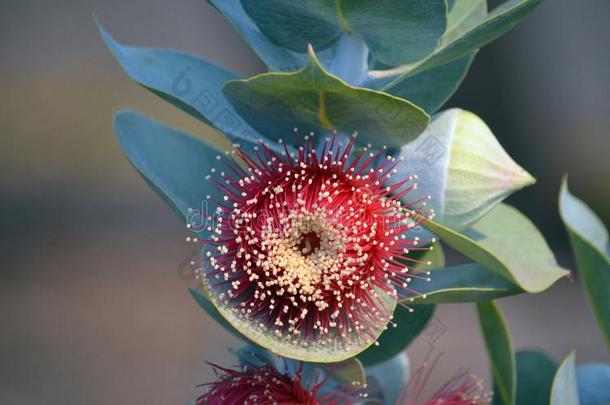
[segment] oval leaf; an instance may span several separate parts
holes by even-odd
[[[453,95],[463,80],[477,52],[474,50],[446,64],[409,75],[382,75],[377,77],[378,72],[371,72],[369,86],[409,100],[421,107],[429,113],[435,112]],[[486,0],[462,0],[451,7],[448,14],[447,29],[442,38],[442,43],[450,42],[481,22],[487,13],[487,7]]]
[[[559,267],[553,254],[541,233],[524,215],[514,208],[504,204],[500,204],[473,226],[470,230],[460,233],[431,220],[423,224],[425,227],[440,237],[444,242],[473,260],[511,281],[525,291],[531,293],[544,291],[560,278],[566,276],[569,272]]]
[[[565,358],[557,371],[554,378],[551,392],[550,405],[580,405],[576,383],[575,366],[575,355],[573,351],[570,355]]]
[[[566,179],[563,180],[559,201],[560,214],[568,232],[571,244],[576,260],[580,277],[592,308],[610,350],[610,246],[607,229],[596,214],[585,204],[569,192]]]
[[[254,143],[261,138],[235,111],[225,98],[222,92],[222,87],[226,81],[238,78],[235,74],[207,61],[185,53],[161,49],[132,47],[123,45],[116,41],[100,24],[100,31],[105,42],[127,74],[136,82],[191,115],[216,128],[225,134],[234,142],[243,142]]]
[[[521,20],[541,4],[543,0],[507,0],[490,12],[479,24],[472,27],[472,20],[465,23],[466,30],[459,30],[458,36],[452,31],[447,33],[447,37],[441,42],[438,48],[428,57],[420,62],[388,70],[371,72],[372,76],[379,78],[384,77],[395,77],[395,81],[401,81],[408,77],[420,72],[446,64],[486,45],[499,37],[511,29]]]
[[[427,126],[429,119],[428,115],[418,107],[402,99],[378,91],[350,86],[340,79],[329,74],[320,64],[310,48],[310,63],[303,69],[293,73],[266,73],[246,80],[230,81],[224,86],[224,94],[243,118],[247,120],[252,126],[269,138],[274,140],[293,135],[293,130],[296,126],[304,134],[329,130],[335,130],[351,133],[357,131],[359,135],[358,140],[362,143],[386,144],[391,147],[401,146],[415,139]]]
[[[376,59],[385,64],[393,66],[415,62],[430,54],[436,47],[446,28],[446,5],[444,1],[434,0],[387,0],[380,2],[372,2],[368,0],[353,0],[347,1],[337,0],[338,8],[346,21],[347,29],[362,36]]]
[[[220,200],[220,193],[204,179],[204,175],[209,172],[219,151],[194,137],[154,121],[139,113],[128,111],[120,111],[115,115],[114,128],[120,146],[132,165],[158,195],[186,222],[192,222],[199,226],[191,230],[202,233],[205,227],[202,221],[214,208],[208,206],[207,194]],[[239,333],[226,322],[201,293],[191,289],[191,295],[206,312],[228,330],[240,337]],[[196,222],[190,208],[194,208],[199,212]]]
[[[372,54],[383,63],[393,66],[417,61],[431,53],[436,47],[446,28],[446,6],[443,0],[389,0],[374,3],[362,0],[345,1],[341,0],[309,0],[296,2],[285,0],[268,0],[264,2],[241,0],[243,8],[258,27],[272,42],[295,52],[305,53],[308,44],[312,44],[316,49],[323,50],[334,44],[342,33],[356,34],[364,38]]]
[[[505,321],[495,303],[489,302],[478,304],[478,308],[479,318],[491,365],[494,384],[494,404],[515,405],[516,389],[516,370],[511,338]]]
[[[412,193],[422,197],[430,196],[428,207],[435,209],[435,219],[444,225],[459,230],[467,229],[500,202],[515,191],[535,181],[526,171],[516,164],[504,150],[486,124],[474,114],[460,109],[452,109],[440,113],[417,140],[403,147],[400,152],[404,160],[397,168],[399,179],[414,175],[419,176],[418,189]]]
[[[160,195],[177,214],[186,221],[191,215],[190,208],[199,210],[199,218],[203,220],[215,208],[208,206],[207,196],[211,195],[209,200],[221,200],[221,195],[216,188],[203,178],[212,169],[220,152],[216,149],[199,139],[150,119],[142,114],[125,110],[114,114],[114,130],[124,154],[130,162],[156,193]],[[203,223],[199,226],[195,231],[204,229]]]

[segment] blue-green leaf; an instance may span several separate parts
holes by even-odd
[[[418,70],[426,69],[444,64],[461,56],[469,52],[480,48],[496,39],[511,29],[522,19],[542,3],[542,0],[507,0],[491,11],[487,17],[480,23],[453,40],[442,43],[440,47],[424,62],[423,66],[418,67]]]
[[[494,383],[494,404],[515,405],[516,389],[516,369],[512,343],[508,328],[505,320],[494,302],[490,301],[485,303],[479,303],[478,308],[479,318],[490,361]]]
[[[426,228],[441,238],[441,240],[468,257],[509,280],[527,292],[541,292],[549,287],[560,278],[570,273],[559,267],[553,254],[541,233],[527,218],[516,209],[504,204],[499,204],[488,214],[467,231],[460,233],[433,221],[428,221],[423,224]]]
[[[244,10],[256,24],[260,31],[275,44],[298,53],[306,53],[308,44],[312,44],[316,49],[321,50],[328,48],[336,41],[343,31],[339,21],[335,1],[325,0],[305,0],[301,1],[275,0],[258,1],[246,0],[240,0]]]
[[[412,102],[431,114],[438,110],[455,92],[465,77],[468,70],[476,54],[476,50],[466,55],[447,64],[431,69],[422,72],[413,76],[405,77],[404,80],[394,81],[388,86],[384,86],[381,90],[390,94],[403,98]]]
[[[487,125],[473,113],[459,109],[451,109],[438,114],[422,135],[415,141],[403,147],[400,152],[404,160],[397,168],[399,180],[415,174],[419,177],[418,189],[409,195],[413,198],[431,196],[427,206],[435,210],[435,218],[438,222],[457,230],[467,229],[513,192],[534,182],[533,177],[511,159],[499,143]]]
[[[402,146],[416,138],[425,128],[429,121],[428,115],[418,107],[402,99],[378,91],[350,86],[340,79],[330,74],[321,66],[310,48],[310,63],[303,69],[293,73],[266,73],[246,80],[230,81],[225,85],[224,93],[242,117],[268,138],[276,140],[293,136],[293,128],[298,127],[301,133],[335,130],[349,133],[357,131],[359,135],[358,141],[364,143],[385,144],[392,147]]]
[[[579,274],[593,311],[610,350],[610,245],[607,229],[596,214],[583,202],[569,192],[566,179],[564,179],[561,189],[559,202],[560,214],[568,232],[578,268]]]
[[[578,389],[578,393],[581,405],[610,405],[610,365],[602,363],[589,363],[576,367],[576,377]]]
[[[256,346],[248,342],[245,346],[237,350],[235,353],[239,360],[241,366],[261,367],[265,364],[269,364],[276,368],[281,374],[287,374],[293,376],[301,369],[302,384],[306,387],[310,387],[318,383],[328,376],[329,377],[324,386],[320,388],[319,396],[323,396],[343,387],[347,384],[354,384],[360,386],[365,385],[367,381],[364,368],[357,358],[352,358],[342,362],[329,364],[319,363],[304,363],[288,358],[279,356],[258,346]]]
[[[478,50],[474,50],[448,63],[434,68],[423,70],[419,73],[399,75],[399,73],[387,75],[386,72],[382,72],[381,77],[377,78],[377,72],[372,72],[367,86],[385,91],[389,93],[406,99],[425,109],[428,113],[432,113],[439,109],[455,92],[465,77]],[[440,44],[449,43],[477,25],[487,16],[487,7],[486,0],[462,0],[451,7],[448,16],[447,27]]]
[[[150,119],[139,113],[131,111],[119,111],[114,117],[114,129],[120,146],[130,162],[148,183],[170,206],[182,218],[186,221],[192,213],[191,208],[199,211],[197,227],[193,228],[194,231],[203,230],[203,223],[208,213],[213,213],[214,207],[208,206],[208,201],[220,201],[221,195],[214,186],[204,179],[216,162],[219,151],[199,139]],[[208,194],[211,198],[207,199]]]
[[[444,1],[434,0],[387,0],[375,2],[368,0],[354,0],[346,1],[338,0],[338,7],[344,18],[348,29],[362,36],[375,58],[385,64],[394,66],[417,61],[431,53],[437,45],[447,26],[446,15],[446,5]]]
[[[361,36],[365,41],[373,55],[382,62],[391,66],[414,62],[423,58],[435,49],[446,28],[446,3],[440,0],[388,0],[381,2],[373,2],[362,0],[309,0],[296,2],[285,0],[268,0],[261,2],[242,0],[242,6],[264,35],[274,43],[295,52],[305,53],[310,43],[319,51],[331,47],[343,33]]]
[[[161,49],[133,47],[123,45],[113,39],[111,35],[100,25],[100,31],[104,40],[127,74],[138,83],[186,112],[203,121],[214,126],[235,142],[243,141],[253,143],[261,137],[239,116],[225,98],[222,92],[222,87],[226,81],[239,78],[236,75],[214,64],[185,53]]]
[[[388,325],[387,329],[378,340],[379,345],[372,346],[357,356],[365,367],[371,366],[388,360],[404,351],[415,338],[423,331],[433,315],[435,309],[435,305],[410,305],[411,310],[399,305],[394,312],[393,321],[397,326]]]
[[[551,392],[550,405],[580,405],[578,395],[575,371],[575,355],[573,351],[571,354],[566,357],[555,374]]]
[[[114,128],[119,144],[130,162],[151,187],[183,220],[191,225],[191,230],[200,234],[205,233],[207,216],[214,213],[213,200],[220,201],[221,197],[216,188],[205,180],[204,176],[210,172],[219,153],[216,149],[192,136],[154,121],[139,113],[128,111],[120,111],[115,115]],[[237,331],[229,325],[202,293],[191,289],[190,293],[202,308],[214,319],[236,336],[242,337]],[[207,199],[208,194],[211,198]]]
[[[543,0],[508,0],[498,6],[481,21],[478,25],[472,26],[472,20],[468,20],[466,27],[470,29],[460,31],[458,36],[453,29],[431,55],[420,62],[402,66],[384,71],[373,72],[373,77],[396,77],[395,81],[402,81],[406,77],[411,76],[417,73],[443,65],[461,57],[466,54],[480,48],[496,39],[511,29],[521,20],[541,4]]]
[[[296,54],[284,48],[274,44],[262,33],[243,9],[240,0],[208,0],[208,2],[226,17],[264,63],[273,71],[291,71],[302,67],[308,59],[303,55]]]
[[[367,379],[367,399],[372,400],[377,400],[384,404],[398,404],[402,393],[407,385],[410,377],[410,368],[409,359],[406,353],[401,353],[381,363],[371,366],[366,366],[365,370]],[[371,403],[366,402],[367,405]]]
[[[430,271],[430,281],[419,279],[413,279],[409,287],[421,294],[412,296],[416,304],[428,304],[474,302],[480,302],[517,294],[524,293],[520,288],[508,280],[494,272],[477,263],[466,264],[434,269]]]
[[[549,357],[545,353],[538,350],[529,349],[517,352],[516,356],[517,376],[517,388],[516,405],[548,405],[554,376],[558,367],[554,360]]]

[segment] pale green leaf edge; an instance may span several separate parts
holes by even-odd
[[[513,276],[510,271],[510,267],[499,258],[490,250],[465,235],[432,220],[427,220],[422,224],[426,229],[435,234],[443,241],[450,246],[475,261],[513,282],[525,291],[531,293],[535,293],[543,291],[559,279],[569,274],[569,271],[558,267],[555,275],[547,281],[544,286],[536,288],[532,288],[517,280]],[[529,225],[534,228],[542,240],[546,244],[544,238],[538,229],[528,218],[512,207],[502,203],[497,206],[508,207],[523,216]]]
[[[572,203],[578,204],[580,209],[590,216],[589,220],[596,222],[596,226],[604,228],[607,235],[607,230],[601,220],[594,211],[591,210],[583,201],[576,197],[569,191],[568,186],[567,176],[564,176],[561,186],[559,201],[560,215],[565,225],[573,232],[590,245],[592,249],[593,249],[610,264],[610,258],[609,253],[601,249],[598,242],[594,240],[582,230],[577,229],[571,221],[571,218],[566,215],[564,201],[569,198]],[[609,246],[605,246],[606,250],[610,247]]]
[[[236,315],[234,310],[223,305],[210,290],[209,286],[205,283],[202,284],[205,295],[209,298],[211,303],[227,322],[241,334],[256,344],[271,352],[284,357],[307,362],[326,363],[337,363],[351,358],[365,350],[372,345],[374,341],[358,343],[353,345],[354,349],[348,350],[336,348],[305,348],[296,344],[288,342],[276,336],[271,332],[260,327],[249,320],[245,320]],[[376,289],[384,305],[393,312],[397,304],[395,299],[391,297],[386,293],[378,289]],[[379,325],[376,335],[378,339],[388,325]]]
[[[575,365],[575,353],[573,350],[562,362],[555,375],[551,391],[550,405],[580,405],[576,386]]]
[[[568,198],[571,202],[577,204],[580,209],[590,216],[590,220],[597,222],[597,226],[602,227],[605,231],[605,226],[599,218],[583,201],[571,194],[568,188],[568,183],[567,176],[564,176],[561,186],[559,198],[559,208],[560,216],[566,228],[572,237],[576,237],[583,241],[591,250],[591,251],[599,256],[607,265],[610,269],[610,256],[600,249],[599,244],[592,240],[588,235],[583,232],[578,230],[571,222],[571,218],[567,214],[565,207]],[[610,331],[605,327],[606,323],[600,311],[599,305],[596,305],[590,292],[585,283],[584,290],[586,294],[605,341],[609,349],[610,347]],[[576,248],[572,242],[572,249]]]

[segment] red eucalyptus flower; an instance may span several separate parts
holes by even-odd
[[[417,187],[413,177],[389,183],[398,161],[390,156],[374,168],[373,164],[383,158],[382,153],[374,154],[363,152],[353,158],[354,137],[344,146],[333,138],[327,140],[317,152],[313,138],[306,137],[304,146],[295,153],[274,151],[264,145],[257,149],[257,156],[250,156],[238,149],[224,159],[227,169],[211,179],[224,195],[215,216],[215,225],[208,228],[212,235],[205,243],[203,263],[200,275],[211,300],[230,323],[256,343],[284,356],[310,361],[332,362],[348,358],[375,342],[390,320],[397,301],[406,294],[415,294],[409,288],[410,278],[428,278],[411,272],[416,261],[408,256],[410,251],[430,248],[417,246],[421,241],[405,234],[428,218],[422,211],[426,198],[407,204],[400,203],[410,191]],[[237,163],[236,157],[245,163],[245,167]]]
[[[424,367],[420,369],[411,379],[410,383],[403,390],[400,397],[397,402],[397,405],[482,405],[489,404],[491,397],[491,393],[484,391],[483,381],[480,378],[466,370],[462,370],[441,387],[431,398],[424,402],[420,402],[419,399],[441,355],[438,355],[432,362],[430,367],[425,362]]]
[[[361,403],[367,395],[358,388],[346,386],[330,390],[325,395],[320,394],[321,389],[327,381],[328,377],[309,388],[303,385],[301,369],[297,370],[296,375],[283,374],[270,364],[266,363],[260,367],[248,366],[241,369],[231,369],[212,364],[218,378],[213,382],[200,385],[209,389],[197,398],[195,405],[245,405],[249,404],[272,405],[330,405],[341,404],[345,405]],[[471,374],[464,372],[451,379],[432,397],[419,405],[487,405],[490,401],[490,393],[484,393],[481,380]],[[411,397],[405,401],[399,399],[396,405],[416,404],[416,400]]]
[[[420,405],[484,405],[490,403],[490,393],[484,393],[484,388],[481,380],[470,373],[464,372],[453,378],[440,388],[434,396]]]
[[[201,385],[209,387],[208,391],[197,398],[196,405],[244,405],[248,404],[267,405],[318,405],[351,404],[356,403],[356,390],[347,390],[337,389],[320,397],[319,390],[326,383],[326,379],[309,388],[303,387],[301,369],[293,376],[282,374],[274,367],[269,364],[265,364],[260,367],[245,367],[241,370],[229,369],[211,363],[219,379],[213,382]]]

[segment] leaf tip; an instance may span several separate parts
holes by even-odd
[[[310,63],[315,66],[321,68],[321,65],[316,54],[312,44],[310,42],[308,45],[308,50],[307,52]]]
[[[115,42],[114,39],[107,29],[105,28],[95,14],[92,15],[92,16],[103,39],[105,43],[109,46]]]
[[[141,114],[138,113],[132,110],[126,109],[120,109],[114,113],[113,120],[113,128],[116,135],[120,137],[123,133],[122,129],[128,124],[135,119],[142,118]]]

